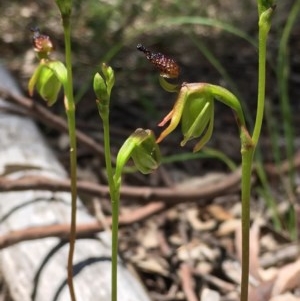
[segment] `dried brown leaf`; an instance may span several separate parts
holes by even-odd
[[[216,220],[212,219],[211,219],[207,221],[201,221],[199,217],[198,216],[198,209],[196,208],[189,208],[186,212],[186,216],[188,221],[192,227],[194,229],[198,231],[208,231],[214,229],[216,226]]]
[[[181,183],[175,186],[178,189],[198,189],[205,186],[212,185],[221,181],[228,176],[224,173],[212,173],[214,172],[204,175],[206,176],[188,178],[187,180],[179,182]]]
[[[260,244],[259,246],[260,236],[260,222],[257,218],[253,223],[250,229],[250,248],[249,252],[250,258],[249,257],[250,263],[250,274],[258,280],[260,279],[260,275],[259,273],[260,269],[259,256],[259,252]],[[236,232],[235,241],[237,256],[240,262],[241,262],[242,254],[242,242],[241,227],[238,227]]]
[[[274,267],[271,267],[267,269],[260,269],[259,273],[260,275],[260,277],[263,282],[270,281],[275,279],[278,273],[278,268]]]
[[[211,301],[217,301],[221,300],[221,296],[220,295],[218,291],[217,293],[217,291],[206,288],[204,288],[201,293],[201,295],[200,300]]]
[[[290,289],[293,289],[297,287],[300,287],[300,259],[299,259],[295,262],[291,263],[284,266],[280,269],[276,279],[274,285],[272,292],[272,296],[276,296],[281,294],[285,292]]]
[[[207,210],[216,220],[220,221],[224,221],[233,219],[233,215],[229,212],[227,211],[222,207],[218,205],[214,204],[213,204],[209,206],[208,206]]]
[[[235,241],[234,239],[237,256],[237,260],[238,259],[240,263],[242,259],[242,233],[241,224],[240,224],[236,227],[235,236]]]
[[[147,228],[143,228],[138,234],[138,238],[142,246],[146,248],[146,249],[150,249],[157,248],[159,245],[158,236],[158,232],[157,225],[154,223],[152,222],[147,224],[148,227]]]
[[[218,230],[217,232],[217,236],[221,237],[223,236],[227,236],[235,232],[236,232],[237,228],[240,227],[240,223],[241,223],[240,219],[231,219],[224,222],[220,225]]]
[[[143,261],[138,262],[137,265],[139,268],[143,270],[151,273],[155,273],[164,276],[168,276],[169,274],[169,267],[167,262],[162,258],[161,258],[155,257],[157,258],[149,258]]]
[[[181,246],[177,251],[177,255],[179,259],[183,261],[192,260],[204,260],[202,261],[208,260],[212,262],[212,261],[216,261],[217,259],[220,255],[220,253],[218,249],[213,249],[206,245],[202,243],[195,241],[193,241],[189,243],[189,244]]]
[[[260,243],[260,228],[261,224],[259,220],[255,219],[251,227],[250,232],[250,259],[249,257],[250,263],[250,269],[249,271],[252,276],[259,280],[260,280],[260,273],[259,275],[260,267],[259,257]]]
[[[300,297],[294,296],[294,295],[290,293],[286,293],[284,294],[272,297],[269,301],[300,301]]]
[[[238,262],[230,260],[224,260],[222,264],[222,269],[225,275],[234,282],[238,284],[240,283],[241,273],[240,264],[239,266]]]
[[[271,292],[273,285],[273,281],[267,281],[269,282],[264,282],[259,284],[259,285],[254,287],[252,286],[249,287],[249,292],[248,299],[252,301],[264,301],[269,300],[271,293]]]
[[[261,266],[265,268],[274,266],[275,265],[281,262],[289,262],[296,261],[299,255],[299,247],[297,244],[293,243],[292,244],[284,245],[272,252],[268,252],[263,254],[261,257],[260,262]]]

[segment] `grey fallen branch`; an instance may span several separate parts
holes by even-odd
[[[61,117],[56,115],[49,110],[32,99],[23,96],[0,88],[0,97],[4,99],[9,102],[13,103],[17,105],[21,108],[26,111],[27,114],[33,117],[43,123],[56,129],[64,132],[68,132],[68,126],[66,121]],[[96,142],[90,137],[81,131],[76,129],[76,136],[79,142],[86,146],[96,154],[103,154],[104,150],[102,146]],[[113,157],[113,162],[115,159]]]
[[[40,226],[32,227],[20,230],[11,231],[4,235],[0,236],[0,249],[10,246],[22,241],[39,239],[49,237],[58,237],[62,239],[68,239],[70,232],[70,224],[56,224],[54,225]],[[136,222],[140,221],[153,215],[163,210],[167,206],[162,202],[154,202],[146,205],[138,209],[134,210],[128,215],[121,215],[119,221],[121,226],[127,225]],[[94,222],[82,224],[77,225],[76,234],[78,238],[89,237],[98,232],[104,230],[104,226],[111,226],[111,217],[107,217],[105,221],[105,225],[98,222]]]
[[[231,193],[239,189],[241,177],[241,170],[239,169],[223,177],[221,181],[208,184],[199,188],[191,189],[182,189],[175,187],[177,186],[164,188],[132,186],[123,185],[121,189],[121,197],[127,199],[132,199],[144,201],[161,200],[167,203],[172,204],[189,201],[201,201],[203,199],[210,199],[219,196]],[[54,180],[46,177],[34,176],[25,176],[21,178],[12,180],[4,177],[0,177],[0,192],[30,190],[32,189],[37,190],[62,191],[70,191],[70,180]],[[87,181],[77,181],[78,192],[79,192],[101,197],[109,197],[109,190],[107,186],[89,182]]]

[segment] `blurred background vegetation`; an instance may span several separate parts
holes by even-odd
[[[73,53],[76,96],[80,108],[79,115],[88,121],[96,112],[91,84],[93,74],[102,62],[107,62],[115,69],[117,82],[113,95],[113,105],[115,109],[112,113],[118,125],[127,130],[134,130],[137,126],[155,128],[157,123],[171,107],[175,96],[162,91],[158,85],[157,74],[146,60],[142,54],[136,51],[136,44],[142,43],[152,50],[162,52],[177,60],[181,67],[181,81],[203,81],[222,85],[233,91],[242,100],[249,123],[253,117],[256,105],[257,63],[256,41],[257,37],[257,9],[255,0],[243,1],[204,0],[200,1],[158,0],[151,1],[135,0],[124,1],[120,0],[75,0],[73,15]],[[25,91],[28,79],[32,73],[37,62],[32,48],[30,28],[36,26],[51,37],[56,47],[53,57],[63,59],[63,36],[59,13],[54,2],[49,0],[33,1],[28,0],[22,1],[12,0],[0,2],[1,17],[0,22],[1,34],[0,39],[1,59],[16,76]],[[278,1],[269,41],[268,64],[268,79],[267,88],[268,110],[280,118],[280,93],[276,73],[279,45],[284,27],[290,16],[293,5],[300,1],[292,0]],[[290,70],[288,81],[289,99],[295,113],[299,111],[299,96],[300,42],[300,17],[293,24],[291,32],[286,43],[289,48],[287,66]],[[238,139],[232,138],[231,134],[236,132],[234,121],[227,109],[219,105],[217,109],[216,128],[226,126],[226,133],[221,133],[214,145],[239,161]],[[299,114],[293,114],[291,122],[299,125]],[[277,131],[282,134],[282,128]],[[270,155],[269,160],[275,159]]]
[[[73,23],[73,49],[75,92],[78,103],[78,126],[88,128],[92,132],[98,130],[94,123],[100,124],[98,117],[91,85],[94,73],[102,62],[108,62],[116,71],[116,82],[112,102],[112,117],[113,143],[118,147],[129,133],[137,127],[150,128],[157,131],[157,124],[171,108],[176,97],[165,92],[159,87],[157,73],[140,52],[136,51],[136,44],[141,43],[153,51],[165,53],[176,60],[181,66],[181,81],[209,82],[227,87],[235,93],[242,101],[250,125],[255,114],[257,87],[257,9],[255,0],[242,1],[236,0],[192,0],[188,1],[172,0],[155,0],[151,1],[137,0],[74,0]],[[284,40],[282,35],[287,24],[300,1],[296,0],[278,1],[269,40],[268,57],[267,106],[266,117],[260,154],[264,162],[278,163],[287,158],[291,160],[300,145],[300,89],[300,19],[297,13]],[[1,59],[16,76],[25,92],[28,80],[37,63],[32,47],[30,28],[38,26],[42,32],[50,36],[56,47],[53,57],[63,59],[63,35],[59,13],[53,0],[32,1],[28,0],[11,0],[0,2],[1,17],[0,22],[1,34],[0,39]],[[222,151],[238,164],[240,160],[240,150],[235,121],[230,111],[222,105],[217,105],[216,112],[215,133],[210,145]],[[179,133],[162,146],[165,155],[180,152],[178,142],[181,138]],[[219,164],[215,160],[193,164],[189,167],[197,173],[201,170],[219,168]],[[284,63],[280,66],[280,53],[284,55]],[[287,92],[287,98],[282,102],[283,95]],[[289,134],[285,128],[293,129]],[[289,140],[292,148],[287,147]]]

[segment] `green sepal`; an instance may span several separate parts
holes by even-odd
[[[28,83],[28,92],[31,97],[32,97],[34,93],[34,89],[37,82],[40,76],[41,71],[43,67],[43,64],[39,64],[35,70]]]
[[[199,142],[194,146],[193,151],[193,152],[197,152],[202,149],[205,144],[209,141],[211,137],[213,132],[214,120],[214,114],[212,114],[212,116],[209,121],[208,124],[208,126],[205,133],[201,138]]]
[[[40,81],[39,79],[36,85],[36,88],[41,97],[46,101],[48,106],[49,106],[53,105],[56,101],[58,97],[59,92],[61,88],[61,84],[52,70],[48,68],[43,68],[40,75]]]
[[[34,88],[35,88],[41,97],[46,101],[48,106],[49,106],[53,105],[56,101],[58,96],[58,94],[61,88],[61,84],[59,80],[57,78],[54,72],[44,64],[40,64],[34,73],[32,77],[29,82],[28,89],[29,87],[29,94],[33,96],[33,92]]]
[[[170,121],[170,122],[167,128],[161,133],[156,142],[159,143],[175,129],[181,120],[182,115],[186,101],[188,97],[188,90],[186,86],[182,86],[180,90],[176,101],[171,112],[167,115],[159,125],[160,126],[164,126],[166,122]]]
[[[46,101],[48,106],[53,105],[57,101],[58,95],[61,89],[62,85],[65,87],[67,82],[67,72],[64,64],[59,61],[41,61],[29,81],[28,85],[29,95],[32,96],[35,88],[40,96]]]
[[[101,73],[96,73],[94,77],[93,84],[93,88],[97,98],[100,102],[101,103],[106,104],[104,103],[108,104],[109,100],[109,96],[107,91],[107,87],[105,82],[103,78],[100,74]]]
[[[183,111],[181,119],[181,123],[182,131],[184,136],[188,135],[192,137],[189,139],[191,139],[200,135],[211,116],[210,117],[211,112],[210,109],[212,100],[213,100],[210,96],[206,96],[199,95],[192,93],[187,98]]]
[[[207,93],[191,93],[188,97],[185,105],[181,119],[182,131],[184,138],[181,143],[181,147],[185,145],[187,141],[195,138],[202,137],[193,151],[197,151],[207,143],[211,137],[212,133],[212,128],[209,126],[214,122],[210,122],[214,119],[214,100],[212,96]]]
[[[102,65],[102,72],[105,78],[105,80],[107,88],[107,93],[110,98],[111,92],[111,91],[115,83],[115,81],[114,70],[109,66],[104,63]]]
[[[60,61],[48,61],[47,64],[48,68],[49,68],[53,71],[57,78],[63,86],[66,92],[68,79],[67,70],[64,64]]]

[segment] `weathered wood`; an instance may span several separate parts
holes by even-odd
[[[38,240],[23,242],[0,251],[0,268],[14,301],[51,301],[55,300],[64,301],[70,300],[66,283],[68,243],[63,243],[57,238],[52,237]],[[27,175],[37,175],[46,176],[56,179],[66,178],[66,173],[63,169],[46,143],[33,122],[27,118],[0,111],[0,174],[15,179]],[[0,193],[0,235],[5,234],[10,231],[29,227],[53,224],[70,221],[70,194],[62,192],[36,191],[29,191]],[[78,301],[110,301],[110,251],[111,253],[109,234],[103,232],[95,239],[77,239],[74,260],[75,273],[75,287]],[[119,267],[119,280],[118,293],[120,301],[146,301],[150,300],[141,284],[133,276],[120,262]],[[20,94],[16,85],[4,69],[0,66],[0,85],[6,89],[12,89]],[[93,220],[78,199],[78,223]],[[7,174],[10,165],[14,165],[16,171]],[[0,99],[1,107],[8,105]]]

